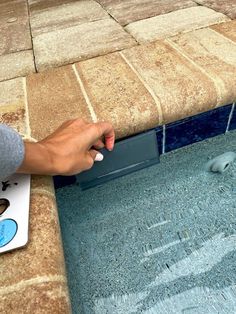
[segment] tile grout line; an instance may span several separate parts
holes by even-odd
[[[77,79],[77,81],[81,89],[82,93],[84,97],[91,115],[93,122],[97,122],[98,120],[96,114],[92,105],[87,94],[82,81],[76,68],[75,64],[73,64],[72,67],[74,72]]]
[[[106,12],[109,17],[110,18],[116,22],[116,23],[120,25],[120,26],[123,30],[125,32],[135,41],[138,46],[139,44],[139,43],[133,35],[128,32],[125,28],[125,27],[130,24],[123,25],[119,22],[118,21],[114,16],[113,18],[113,16],[108,10],[110,9],[106,9],[101,3],[97,2],[97,0],[95,0],[98,5]]]
[[[122,51],[118,52],[125,62],[136,75],[141,82],[152,97],[156,105],[158,113],[158,117],[159,121],[158,123],[159,125],[162,124],[163,120],[163,115],[160,101],[159,99],[153,91],[149,86],[144,80],[138,72],[134,67],[124,55]]]
[[[229,130],[230,125],[232,118],[235,106],[235,103],[233,103],[232,106],[229,116],[227,125],[225,133],[227,133]]]
[[[15,51],[13,51],[9,53],[5,53],[1,55],[1,57],[11,55],[18,54],[24,52],[31,51],[34,49],[30,48],[26,48],[28,49],[22,49]]]
[[[34,38],[35,38],[42,35],[42,36],[48,33],[53,33],[58,32],[62,30],[64,30],[68,28],[73,28],[77,26],[82,26],[84,24],[92,23],[100,21],[109,20],[109,18],[105,17],[103,18],[98,18],[90,21],[77,24],[73,25],[70,25],[65,28],[65,27],[50,30],[49,32],[47,31],[40,33],[35,32],[34,34],[35,35],[31,37]],[[75,60],[72,62],[76,62]],[[68,64],[63,64],[66,65]]]
[[[26,77],[23,77],[23,86],[25,102],[25,110],[26,120],[27,136],[25,137],[31,137],[31,133],[30,122],[29,116],[28,101],[27,92]]]
[[[23,280],[15,284],[13,284],[9,286],[4,286],[0,288],[0,294],[1,296],[14,292],[21,290],[30,286],[38,284],[42,284],[50,282],[59,282],[63,283],[67,282],[67,279],[62,275],[49,275],[47,276],[42,276],[29,279],[25,280]]]
[[[228,37],[219,32],[215,30],[210,27],[208,27],[208,29],[221,37],[222,37],[230,42],[235,45],[236,45],[236,42],[235,42]],[[220,24],[215,24],[218,25]]]
[[[165,154],[165,150],[166,140],[166,125],[163,125],[163,132],[162,147],[162,154]]]
[[[31,188],[31,195],[34,194],[41,194],[49,196],[55,199],[55,194],[52,192],[50,192],[42,188]]]
[[[29,135],[23,135],[23,139],[24,141],[28,140],[35,143],[39,141]]]
[[[217,79],[210,75],[200,66],[191,59],[187,54],[183,52],[181,48],[170,39],[166,38],[168,39],[163,40],[166,42],[175,50],[182,56],[186,59],[193,65],[209,78],[213,83],[216,89],[217,93],[216,98],[217,96],[217,103],[215,107],[215,108],[222,103],[223,103],[222,88],[225,90],[225,85],[222,79]]]
[[[16,79],[24,77],[21,75],[17,75],[19,76],[14,76],[14,77],[1,80],[0,79],[0,83],[5,82],[6,82]],[[33,73],[35,73],[34,71]]]
[[[29,1],[27,0],[26,2],[27,6],[28,16],[28,22],[30,35],[32,48],[32,51],[34,66],[36,74],[38,71],[35,58],[34,48],[33,37],[32,32],[31,21],[30,17],[31,18],[30,10],[29,5]]]

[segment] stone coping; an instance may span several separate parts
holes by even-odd
[[[28,75],[29,73],[42,71],[52,67],[60,66],[132,47],[144,42],[149,42],[213,25],[228,21],[235,18],[236,4],[234,0],[219,1],[203,0],[159,0],[157,4],[156,0],[126,0],[122,1],[116,0],[31,0],[5,0],[0,2],[0,30],[1,34],[0,51],[0,81]]]
[[[40,140],[51,132],[65,120],[78,117],[91,121],[109,120],[113,123],[118,138],[137,133],[155,127],[163,125],[235,102],[236,98],[236,23],[227,19],[222,23],[197,29],[169,37],[162,38],[149,43],[134,44],[134,37],[125,38],[126,45],[121,50],[107,54],[108,49],[100,56],[39,73],[0,82],[0,122],[12,126],[28,140]],[[7,313],[66,313],[71,312],[57,209],[54,190],[51,178],[39,176],[32,176],[30,215],[30,240],[26,247],[0,256],[1,289],[0,312]],[[105,16],[102,21],[109,24],[110,20]],[[43,12],[42,8],[36,6],[35,10]],[[124,39],[122,34],[121,39],[123,45]],[[94,57],[93,53],[86,57]],[[136,18],[132,23],[138,23]],[[26,41],[29,52],[30,47]],[[44,36],[44,33],[37,36]]]

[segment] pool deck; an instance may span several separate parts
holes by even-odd
[[[207,0],[161,1],[157,7],[155,0],[124,0],[75,1],[63,0],[13,0],[3,0],[0,5],[0,123],[5,123],[16,129],[27,140],[36,141],[42,139],[67,119],[79,117],[92,121],[108,120],[112,122],[119,138],[216,108],[236,101],[236,4],[234,0],[217,1]],[[66,314],[71,312],[57,209],[54,190],[51,178],[32,176],[30,219],[30,240],[27,247],[0,256],[0,313],[61,313]]]

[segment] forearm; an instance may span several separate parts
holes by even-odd
[[[0,136],[0,152],[5,153],[2,158],[4,166],[1,165],[1,155],[0,157],[0,179],[5,176],[13,174],[16,170],[17,173],[33,174],[52,175],[60,174],[65,175],[73,175],[89,169],[93,166],[94,161],[101,161],[104,157],[96,150],[105,147],[110,151],[114,148],[115,135],[113,127],[110,123],[103,122],[92,124],[79,119],[74,119],[64,123],[50,135],[37,143],[23,142],[19,134],[7,127],[9,134],[13,134],[14,141],[12,141],[11,136],[2,141]],[[4,151],[4,142],[7,149],[7,155]],[[5,167],[9,170],[4,172]],[[1,178],[1,173],[5,174]],[[104,136],[105,143],[102,141]]]
[[[19,168],[18,167],[17,173],[34,174],[42,174],[53,175],[57,173],[56,169],[53,169],[53,166],[50,155],[44,147],[44,146],[39,143],[34,143],[26,142],[24,143],[25,151],[24,159],[23,161]]]

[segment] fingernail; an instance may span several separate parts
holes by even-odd
[[[108,151],[112,151],[113,149],[113,147],[108,147],[108,149],[107,147]]]
[[[98,153],[95,158],[95,161],[102,161],[104,157],[101,153]]]

